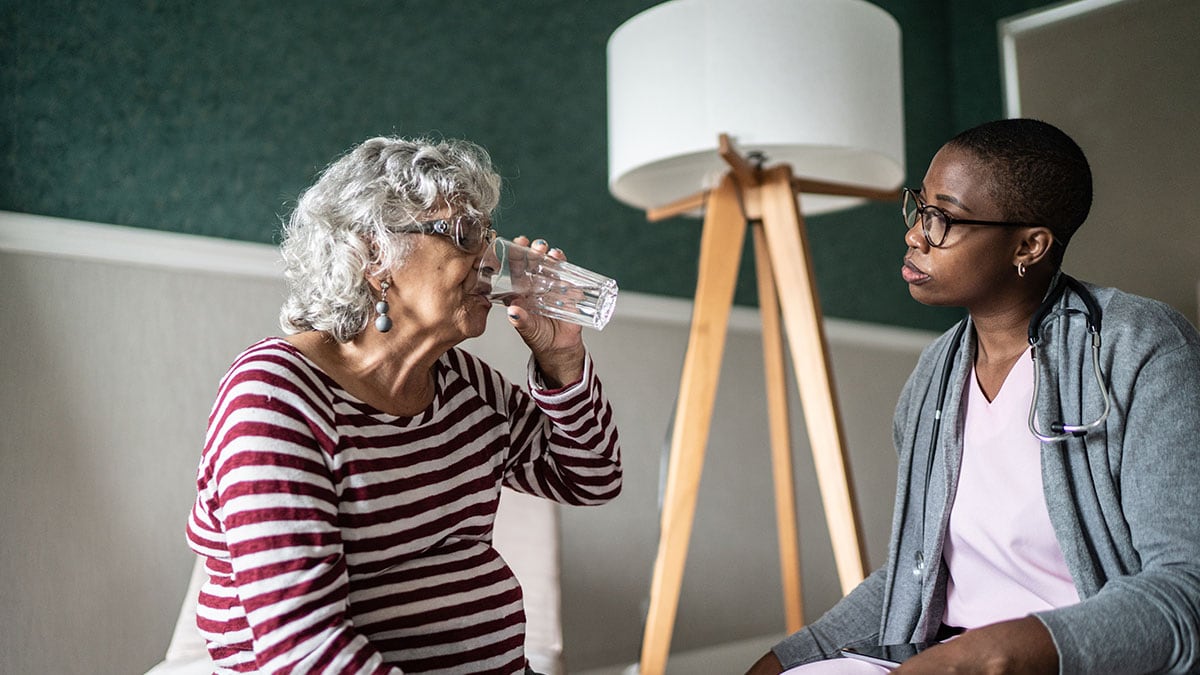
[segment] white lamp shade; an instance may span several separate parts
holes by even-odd
[[[609,188],[616,199],[641,209],[659,206],[712,187],[728,167],[716,152],[719,133],[728,133],[740,153],[763,152],[768,166],[788,162],[797,177],[890,190],[899,188],[904,176],[904,137],[899,24],[886,11],[863,0],[672,0],[644,11],[623,23],[608,41]],[[815,214],[846,208],[863,201],[855,198],[804,194],[799,201],[804,213]]]

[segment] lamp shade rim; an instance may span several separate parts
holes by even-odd
[[[871,150],[830,146],[761,145],[738,149],[745,154],[760,151],[765,157],[765,168],[782,163],[789,164],[796,177],[885,191],[900,189],[904,179],[904,166],[896,158]],[[714,187],[730,167],[718,155],[715,141],[712,146],[633,167],[610,178],[609,192],[621,202],[639,209],[652,209]],[[814,195],[803,198],[805,212],[814,215],[863,203],[861,199],[823,195]]]

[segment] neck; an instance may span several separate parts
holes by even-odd
[[[347,392],[381,411],[398,416],[412,416],[424,410],[432,401],[434,394],[433,368],[437,360],[449,349],[448,345],[418,334],[404,334],[399,325],[387,333],[381,333],[369,326],[364,332],[348,343],[339,343],[315,332],[293,336],[289,340],[325,370]]]
[[[971,315],[977,340],[976,365],[1012,363],[1028,346],[1028,325],[1033,315],[1041,304],[1049,287],[1050,277],[1044,279],[1030,280],[1020,285],[1014,293],[992,301],[987,307],[971,309]]]
[[[380,333],[370,327],[351,342],[340,345],[339,354],[349,373],[380,396],[382,400],[372,403],[382,410],[396,414],[409,415],[422,411],[431,402],[433,395],[433,369],[436,362],[450,347],[428,337],[417,334],[403,334],[397,327],[387,333]]]

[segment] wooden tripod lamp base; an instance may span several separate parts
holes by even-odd
[[[693,318],[677,402],[661,518],[661,531],[640,658],[640,675],[662,675],[667,661],[716,394],[728,323],[747,225],[752,228],[763,329],[763,348],[785,615],[789,631],[803,624],[784,344],[791,353],[841,588],[848,593],[865,575],[863,549],[807,239],[795,193],[803,192],[806,213],[827,213],[860,204],[864,198],[895,199],[904,175],[904,130],[900,30],[895,18],[876,4],[859,0],[670,0],[641,11],[614,30],[607,43],[609,192],[619,201],[646,211],[651,220],[683,213],[704,212]],[[761,169],[737,154],[722,131],[739,134],[742,142],[769,155],[773,165]],[[711,190],[676,199],[712,182],[712,175],[722,176]],[[717,153],[712,153],[712,139],[721,135]]]
[[[898,193],[796,179],[787,163],[758,169],[735,151],[726,135],[721,133],[718,152],[730,167],[715,189],[646,212],[652,221],[703,207],[704,215],[695,303],[672,432],[669,467],[662,510],[660,542],[654,569],[640,664],[640,675],[660,675],[665,671],[718,384],[718,379],[746,227],[752,224],[763,337],[764,364],[785,616],[789,633],[804,625],[783,336],[789,344],[841,587],[846,594],[865,578],[866,567],[860,530],[804,223],[795,194],[802,189],[828,194],[894,200]]]

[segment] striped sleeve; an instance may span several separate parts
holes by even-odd
[[[337,442],[331,406],[312,372],[282,350],[258,350],[237,363],[221,384],[211,417],[201,481],[213,523],[223,531],[232,574],[229,581],[245,611],[257,672],[396,675],[402,671],[385,664],[382,656],[354,627],[349,617],[347,565],[337,518],[338,508],[328,457]],[[194,517],[189,534],[198,550],[204,547],[203,528]]]
[[[622,486],[622,472],[618,434],[611,405],[605,397],[589,354],[585,359],[584,371],[579,381],[561,389],[549,390],[542,388],[534,362],[530,359],[527,391],[509,384],[507,406],[510,428],[510,447],[505,482],[509,487],[571,505],[598,505],[618,496]]]

